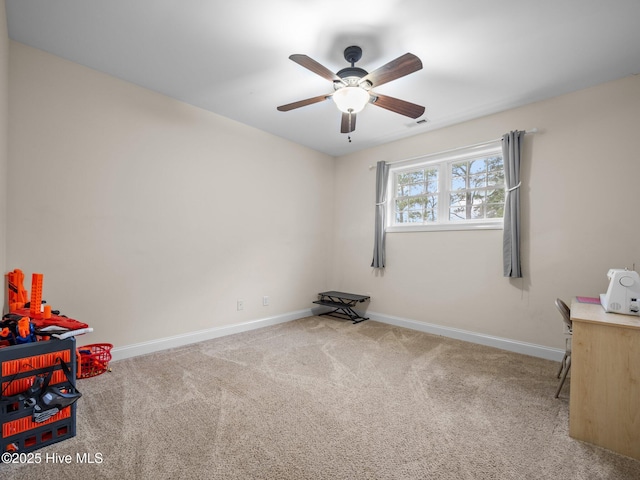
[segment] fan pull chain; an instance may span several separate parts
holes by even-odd
[[[353,109],[349,109],[348,116],[349,114],[349,118],[348,127],[349,125],[348,131],[351,132],[352,130],[352,113]],[[348,135],[348,142],[351,143],[352,141],[350,135]]]

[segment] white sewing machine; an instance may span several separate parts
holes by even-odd
[[[606,312],[633,315],[640,315],[640,275],[635,271],[630,271],[626,269],[610,269],[606,275],[610,281],[606,294],[600,294],[600,302]]]

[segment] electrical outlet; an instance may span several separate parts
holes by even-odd
[[[269,304],[269,297],[267,296],[263,296],[263,306],[268,306]]]
[[[244,306],[243,300],[239,300],[241,299],[237,300],[237,310],[239,311],[243,310]]]

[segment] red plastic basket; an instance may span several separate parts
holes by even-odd
[[[110,351],[113,345],[104,343],[106,344],[94,344],[82,346],[77,348],[78,358],[77,378],[90,378],[101,374],[109,370],[108,364],[112,357]]]

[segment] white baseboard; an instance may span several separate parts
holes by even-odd
[[[115,361],[221,337],[287,322],[318,314],[324,310],[315,308],[302,310],[233,325],[212,328],[116,348],[111,349],[112,361]],[[470,331],[412,320],[373,312],[366,312],[368,318],[379,322],[419,331],[497,348],[518,353],[556,361],[560,361],[564,354],[564,350],[523,342],[505,338],[492,336]]]
[[[487,335],[455,328],[442,326],[373,312],[367,312],[367,316],[371,319],[380,322],[411,329],[431,334],[438,335],[497,348],[518,353],[542,358],[557,361],[561,361],[565,352],[562,350],[515,340]]]
[[[140,343],[120,347],[116,347],[111,350],[112,357],[112,361],[115,361],[177,347],[247,331],[291,321],[313,315],[311,308],[299,311],[287,313],[275,316],[227,326],[219,327],[192,332]]]

